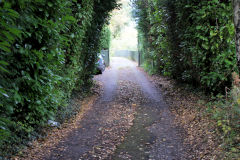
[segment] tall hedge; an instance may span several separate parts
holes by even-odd
[[[110,28],[106,25],[105,25],[102,31],[101,35],[100,48],[103,49],[109,49],[110,48],[111,34]]]
[[[103,26],[108,20],[109,12],[118,6],[115,0],[72,0],[68,1],[62,0],[2,0],[0,3],[0,88],[0,153],[4,154],[3,151],[14,150],[10,143],[21,143],[22,138],[26,138],[30,136],[42,126],[50,119],[54,120],[59,109],[63,109],[67,104],[67,100],[70,96],[73,90],[80,90],[90,85],[92,76],[95,68],[96,55],[100,46],[100,36]]]
[[[194,0],[134,0],[135,11],[134,14],[138,23],[139,37],[139,46],[140,50],[143,54],[145,62],[145,66],[154,72],[158,72],[201,87],[207,91],[219,92],[223,91],[225,86],[231,86],[231,73],[237,70],[236,63],[234,34],[233,15],[232,2],[229,0],[210,0],[212,1],[204,0],[200,1]]]

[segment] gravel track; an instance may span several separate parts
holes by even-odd
[[[97,75],[94,79],[103,85],[103,93],[97,101],[86,111],[81,119],[75,122],[76,127],[67,134],[55,145],[46,149],[40,147],[39,152],[35,152],[35,156],[24,157],[24,159],[64,160],[85,160],[116,159],[139,160],[143,159],[150,160],[176,160],[185,159],[185,152],[186,148],[183,144],[182,136],[183,134],[182,129],[174,125],[174,118],[165,102],[164,102],[160,91],[150,82],[145,73],[138,68],[136,63],[124,58],[115,57],[111,59],[111,67],[107,68],[105,72],[101,75]]]

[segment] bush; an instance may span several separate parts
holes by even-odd
[[[100,49],[103,50],[101,49],[105,50],[103,49],[107,50],[105,49],[109,50],[110,46],[111,36],[111,32],[108,26],[105,25],[102,30],[100,40]]]
[[[200,87],[206,91],[215,92],[215,93],[224,91],[225,86],[231,87],[231,74],[233,71],[237,71],[235,49],[233,17],[232,10],[232,5],[231,1],[214,0],[212,1],[204,0],[200,2],[195,0],[191,1],[181,0],[156,0],[152,1],[148,0],[134,0],[135,11],[134,14],[138,23],[139,37],[139,48],[144,58],[145,63],[152,64],[152,68],[155,72],[170,76],[181,81],[188,82]]]
[[[180,81],[189,83],[201,88],[208,93],[214,93],[214,95],[221,93],[225,93],[225,88],[231,88],[233,80],[240,79],[230,76],[234,71],[238,72],[235,46],[232,1],[214,0],[204,0],[133,0],[133,4],[135,9],[133,13],[136,19],[138,26],[139,50],[142,54],[143,66],[152,73],[158,73],[175,78]],[[223,142],[224,150],[224,156],[228,159],[235,159],[239,157],[239,113],[240,98],[239,91],[239,84],[234,86],[227,100],[224,99],[224,96],[218,96],[216,100],[209,104],[209,110],[216,121]]]
[[[67,106],[68,100],[73,90],[83,90],[83,88],[91,86],[92,82],[91,78],[95,67],[96,54],[100,46],[100,35],[103,25],[107,23],[110,11],[117,7],[116,0],[102,0],[98,1],[90,0],[84,0],[80,1],[74,0],[69,1],[61,0],[12,0],[6,1],[4,0],[0,2],[0,13],[1,17],[0,22],[0,100],[0,153],[7,156],[12,151],[9,147],[13,143],[17,144],[30,137],[33,132],[45,125],[48,119],[55,119],[55,115],[59,109],[63,110]]]
[[[211,102],[207,105],[209,105],[208,112],[210,112],[211,113],[213,118],[217,123],[218,130],[221,136],[220,137],[222,143],[221,145],[224,150],[223,156],[227,159],[237,159],[240,155],[240,151],[239,147],[240,141],[240,118],[239,120],[240,114],[240,93],[239,82],[239,78],[235,72],[233,75],[235,83],[236,82],[234,86],[231,91],[227,93],[226,97],[225,97],[221,95],[216,97],[213,102]]]

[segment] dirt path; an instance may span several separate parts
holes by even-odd
[[[114,159],[126,159],[139,160],[143,159],[154,160],[172,160],[185,159],[186,155],[181,135],[183,134],[180,128],[174,126],[173,122],[174,118],[169,109],[163,100],[160,92],[150,82],[144,72],[138,69],[135,63],[123,58],[112,58],[111,67],[105,71],[102,75],[96,76],[95,80],[103,84],[103,95],[84,114],[82,118],[75,122],[75,127],[67,134],[63,136],[57,144],[47,148],[43,146],[40,150],[33,153],[36,155],[29,155],[23,159],[65,160],[76,160]]]
[[[150,159],[163,160],[184,159],[188,156],[186,156],[184,145],[183,147],[182,133],[181,129],[173,125],[174,118],[169,109],[163,100],[161,93],[154,86],[147,78],[144,72],[140,71],[135,64],[127,60],[119,58],[115,58],[113,62],[118,61],[118,64],[120,61],[122,65],[120,68],[121,71],[118,71],[119,75],[119,80],[129,81],[138,85],[140,90],[142,94],[138,96],[138,100],[139,104],[136,110],[135,118],[132,126],[126,135],[124,140],[117,148],[114,154],[113,159]]]

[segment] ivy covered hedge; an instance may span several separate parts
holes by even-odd
[[[96,54],[102,47],[100,44],[103,25],[108,22],[109,12],[118,6],[115,0],[72,0],[68,1],[62,0],[1,0],[0,5],[0,103],[0,155],[6,154],[9,151],[16,151],[17,148],[13,148],[12,143],[19,143],[24,138],[28,138],[50,119],[54,120],[55,114],[60,109],[64,109],[73,90],[80,90],[91,85],[91,79],[95,69]]]
[[[135,5],[134,15],[138,23],[139,39],[139,49],[143,55],[144,62],[144,66],[153,72],[157,72],[201,87],[207,91],[219,92],[223,91],[225,86],[231,86],[231,73],[237,70],[236,62],[233,17],[232,1],[216,0],[204,0],[200,1],[196,0],[134,0],[134,7]]]

